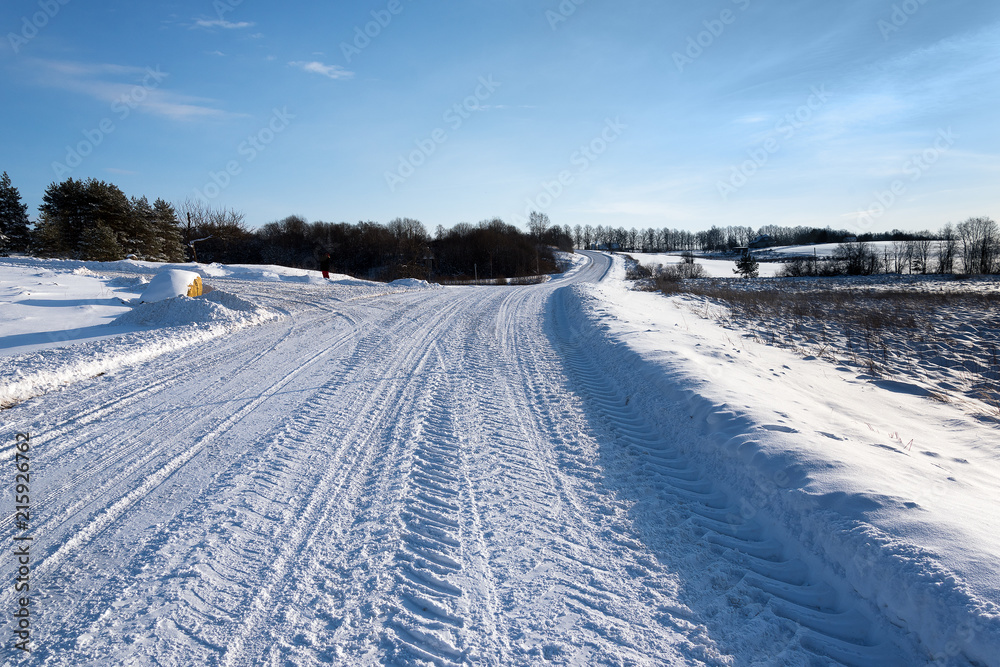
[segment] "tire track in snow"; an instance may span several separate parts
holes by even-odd
[[[140,469],[158,453],[147,446],[145,434],[162,428],[161,422],[170,420],[170,414],[161,414],[158,421],[146,420],[140,430],[131,431],[124,446],[115,447],[113,456],[103,455],[93,461],[95,445],[104,453],[110,450],[98,441],[108,437],[101,420],[128,410],[132,405],[168,391],[197,374],[199,369],[232,358],[233,350],[215,345],[205,354],[191,360],[188,349],[180,353],[185,359],[178,365],[174,354],[143,365],[143,372],[117,372],[108,380],[118,383],[125,377],[127,385],[115,387],[114,399],[94,406],[90,391],[81,391],[82,398],[60,406],[59,413],[71,417],[59,417],[54,423],[36,422],[20,426],[14,430],[35,433],[36,446],[48,468],[61,468],[72,471],[61,484],[46,488],[43,495],[35,501],[40,505],[51,506],[73,489],[90,487],[89,480],[98,478],[121,460],[140,456],[143,460],[133,469]],[[252,364],[285,343],[300,326],[295,323],[264,351],[240,352],[249,358],[242,364]],[[198,390],[202,399],[211,399],[214,391],[225,391],[225,378],[216,377]],[[0,517],[0,529],[9,528],[13,521],[12,516]],[[166,371],[167,375],[149,383],[150,370],[159,373]],[[105,488],[95,496],[102,499],[108,494]],[[97,444],[86,437],[91,433],[98,439]],[[117,477],[128,477],[130,473],[117,473]],[[95,386],[95,392],[104,388]]]
[[[118,452],[110,446],[111,457],[92,451],[94,460],[83,475],[77,474],[73,481],[87,491],[83,501],[68,498],[72,507],[84,502],[104,504],[80,526],[71,527],[73,531],[61,538],[59,522],[65,519],[67,511],[55,512],[55,502],[41,513],[44,522],[37,524],[36,530],[48,542],[61,546],[48,558],[39,559],[38,571],[45,577],[41,595],[64,594],[91,578],[92,565],[86,562],[89,542],[95,542],[90,552],[97,551],[97,562],[105,563],[109,557],[116,560],[122,527],[128,525],[127,516],[135,506],[146,501],[164,482],[195,461],[212,465],[233,465],[237,460],[205,459],[201,454],[212,450],[224,435],[323,357],[350,343],[355,334],[348,329],[326,349],[321,351],[312,358],[306,357],[296,369],[275,374],[276,382],[255,400],[239,399],[240,407],[219,424],[217,414],[192,420],[183,413],[156,411],[164,416],[146,429],[176,430],[176,420],[183,420],[195,442],[175,451],[154,451],[122,471],[112,469],[111,463],[120,460],[129,461],[129,455],[136,450],[135,433],[124,439],[132,444]],[[48,619],[49,604],[42,605],[42,628],[78,627],[102,612],[107,599],[130,573],[126,570],[115,568],[97,575],[96,587],[89,587],[69,598],[77,611],[61,622]],[[140,533],[138,557],[142,557],[145,545],[162,541],[163,533],[171,524],[155,526],[155,531]],[[191,360],[173,370],[180,376],[203,360]],[[82,435],[85,444],[77,446],[78,450],[94,449],[93,444]],[[145,462],[156,463],[156,458],[165,461],[165,465],[143,468]],[[41,653],[55,647],[57,641],[46,641]],[[221,349],[216,356],[218,361],[226,361],[229,356]],[[95,537],[113,527],[114,533],[95,541]],[[140,406],[139,423],[150,423]],[[177,443],[184,434],[180,431],[169,444]],[[185,484],[190,475],[176,481],[172,485]],[[260,360],[262,355],[251,353],[252,360]],[[114,433],[106,435],[115,445]],[[265,332],[260,332],[264,339],[271,337]]]
[[[264,390],[258,398],[251,401],[238,410],[215,428],[200,438],[185,451],[151,473],[141,485],[114,501],[82,528],[76,531],[51,555],[36,563],[34,569],[36,576],[43,577],[50,570],[54,568],[73,551],[79,549],[125,513],[127,509],[160,485],[171,475],[192,459],[214,440],[227,431],[279,391],[301,372],[326,355],[329,351],[323,350],[305,361],[303,365],[288,373],[279,382]],[[8,589],[5,593],[10,594],[12,589]]]
[[[237,450],[237,455],[214,485],[184,512],[158,531],[162,539],[151,540],[137,558],[153,576],[132,584],[84,635],[92,639],[108,636],[107,624],[126,625],[118,634],[139,635],[150,630],[139,626],[145,621],[144,600],[169,598],[164,606],[177,608],[154,629],[159,638],[171,644],[171,654],[185,649],[196,653],[188,656],[189,662],[218,662],[248,601],[268,581],[252,582],[269,568],[268,558],[277,557],[267,549],[283,537],[293,514],[302,509],[303,502],[295,503],[299,491],[307,500],[315,495],[316,477],[302,474],[319,463],[336,469],[340,458],[330,456],[328,442],[336,440],[332,425],[325,425],[320,416],[341,388],[358,383],[367,359],[371,359],[387,329],[381,329],[352,350],[348,372],[323,373],[328,380],[269,436],[262,439],[265,447]],[[233,500],[239,501],[222,528],[217,529],[205,517],[233,504]],[[112,653],[114,649],[93,649],[99,652]],[[364,390],[359,386],[353,390],[360,395]],[[198,532],[209,526],[209,535]],[[162,554],[171,554],[165,564]],[[393,314],[388,321],[399,320]],[[335,343],[326,352],[337,349]]]
[[[465,662],[468,657],[466,632],[469,610],[465,591],[454,581],[462,570],[460,449],[449,409],[444,408],[449,393],[442,385],[441,371],[437,370],[430,378],[428,403],[435,408],[425,419],[416,436],[416,446],[410,457],[411,465],[400,519],[403,525],[396,553],[395,584],[389,592],[391,599],[386,624],[393,646],[386,657],[395,665],[429,661],[439,665],[450,665]]]
[[[16,431],[37,433],[56,444],[46,452],[51,455],[61,454],[71,444],[63,440],[63,436],[73,433],[80,427],[92,424],[110,414],[122,411],[132,405],[164,391],[189,378],[193,370],[199,367],[212,366],[221,361],[231,359],[234,354],[247,357],[245,364],[249,364],[264,357],[286,342],[294,335],[302,335],[302,329],[325,327],[334,319],[343,319],[352,327],[358,323],[351,314],[333,310],[321,304],[315,305],[324,312],[320,317],[304,317],[297,321],[281,320],[265,323],[253,329],[259,330],[282,325],[288,326],[286,330],[264,350],[236,349],[222,344],[228,336],[213,340],[208,347],[201,346],[195,355],[188,347],[142,363],[143,372],[132,372],[136,367],[116,370],[111,375],[103,376],[105,381],[112,380],[118,383],[113,401],[95,405],[88,391],[65,392],[65,400],[59,401],[58,414],[71,416],[57,418],[53,423],[36,419],[29,422],[28,418],[18,415],[13,417],[11,428]],[[40,401],[45,396],[27,400],[18,405],[29,414],[33,412],[31,403]],[[0,447],[0,456],[12,447],[6,440]],[[150,382],[150,370],[157,372],[157,379]],[[219,383],[217,378],[202,390]],[[236,334],[245,335],[252,332],[240,330]],[[93,388],[98,391],[104,388],[98,383]],[[124,378],[127,384],[120,384]]]
[[[176,416],[167,411],[159,411],[156,419],[144,419],[138,429],[130,431],[127,438],[118,438],[116,434],[107,432],[107,425],[100,421],[108,416],[125,411],[132,405],[166,391],[197,374],[196,368],[231,358],[231,350],[219,350],[201,358],[187,360],[178,366],[165,359],[163,365],[169,369],[170,375],[150,385],[146,375],[138,373],[130,385],[140,385],[138,389],[126,388],[126,394],[48,426],[40,425],[28,430],[38,434],[36,448],[40,453],[38,463],[44,464],[46,475],[63,478],[57,484],[44,486],[42,493],[35,501],[37,505],[49,508],[36,528],[43,533],[57,533],[56,527],[94,503],[106,503],[108,498],[119,494],[116,488],[122,486],[165,454],[158,449],[149,446],[150,436],[171,428],[170,423]],[[213,391],[218,391],[221,397],[227,396],[224,378],[215,377],[208,386],[198,388],[202,400],[213,400]],[[245,365],[257,361],[286,341],[293,334],[290,329],[264,351],[254,351]],[[190,430],[199,423],[208,424],[216,417],[195,411],[193,417],[185,419]],[[353,331],[348,330],[331,344],[332,351],[351,340]],[[0,528],[8,528],[13,520],[12,516],[0,517]],[[80,488],[88,491],[84,496],[73,499],[73,493]],[[75,405],[60,408],[60,413],[72,412]],[[88,405],[94,400],[89,397],[81,401]],[[63,470],[68,471],[65,475],[58,474]]]
[[[162,540],[152,540],[135,560],[146,563],[154,578],[140,580],[122,592],[120,599],[140,606],[133,610],[115,603],[87,632],[94,637],[106,632],[107,625],[131,614],[141,617],[143,600],[167,598],[168,604],[178,607],[157,634],[172,640],[171,653],[176,654],[180,644],[199,648],[200,653],[188,657],[189,662],[214,662],[222,655],[249,597],[267,581],[259,581],[276,542],[282,540],[291,516],[305,509],[297,494],[313,498],[317,480],[301,473],[319,463],[335,469],[348,454],[341,449],[333,454],[329,450],[330,429],[318,428],[313,415],[328,405],[342,380],[335,379],[318,388],[285,423],[267,437],[264,448],[244,449],[217,479],[214,486],[160,532]],[[217,527],[205,523],[203,515],[221,510],[225,520]],[[189,524],[202,529],[208,525],[208,533],[186,531]]]
[[[590,478],[579,481],[570,473],[572,462],[557,452],[573,440],[573,422],[564,423],[562,375],[555,355],[541,331],[539,312],[548,293],[530,289],[497,292],[469,327],[464,345],[462,405],[462,431],[469,434],[470,472],[478,488],[482,528],[489,536],[491,553],[486,554],[494,586],[496,615],[501,620],[505,654],[499,664],[538,662],[601,664],[660,664],[684,659],[689,665],[715,661],[698,630],[682,631],[659,622],[657,601],[672,594],[672,582],[661,571],[637,585],[632,578],[642,564],[657,569],[637,543],[622,548],[619,521],[604,514],[604,506],[616,500],[599,496],[580,497]]]
[[[302,592],[279,591],[275,588],[285,579],[285,574],[293,569],[297,572],[316,571],[314,550],[322,538],[337,537],[350,520],[357,520],[364,504],[361,497],[365,490],[362,478],[370,474],[376,458],[392,461],[398,460],[400,444],[398,438],[382,443],[383,430],[398,422],[403,414],[409,414],[415,403],[413,393],[416,389],[408,379],[415,369],[420,369],[434,350],[434,344],[448,323],[448,318],[459,304],[447,303],[432,314],[419,313],[402,319],[397,312],[398,325],[392,330],[377,332],[369,347],[358,356],[356,369],[361,375],[375,370],[374,386],[360,387],[358,400],[345,408],[343,430],[337,429],[346,448],[349,443],[356,448],[346,468],[332,466],[317,485],[308,505],[289,532],[288,540],[283,542],[268,579],[250,604],[250,611],[240,622],[236,637],[231,641],[221,662],[226,665],[255,663],[273,641],[263,640],[258,630],[268,617],[270,607],[280,608],[281,604],[272,604],[272,599],[301,598]],[[369,365],[374,357],[388,363],[385,369],[372,369]],[[402,348],[396,355],[390,354],[393,345]],[[420,323],[417,331],[406,330],[414,323]],[[387,451],[380,451],[379,444],[389,444]],[[373,420],[383,426],[371,429]],[[376,516],[385,516],[384,509]]]
[[[555,327],[566,363],[582,393],[627,450],[643,459],[645,472],[656,480],[654,487],[658,492],[676,497],[686,502],[690,521],[704,531],[707,541],[726,549],[735,562],[746,569],[743,581],[769,596],[768,606],[775,615],[790,620],[798,626],[797,637],[801,646],[808,651],[846,665],[881,667],[909,664],[909,653],[876,631],[870,617],[852,600],[841,600],[831,585],[809,569],[803,561],[786,555],[794,550],[772,538],[758,522],[746,518],[711,481],[702,475],[695,464],[658,436],[626,398],[622,398],[611,380],[602,375],[591,361],[588,352],[578,344],[566,319],[564,307],[557,294]]]

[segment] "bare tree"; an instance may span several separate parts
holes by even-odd
[[[941,232],[937,255],[938,265],[938,273],[945,274],[952,273],[954,270],[955,259],[957,251],[958,238],[953,225],[949,222],[943,228]]]
[[[529,223],[528,221],[529,232],[536,241],[540,243],[551,223],[547,214],[536,211],[532,211],[529,215]]]
[[[870,244],[862,242],[839,244],[834,253],[834,259],[840,264],[843,271],[849,275],[872,275],[879,272],[882,264],[878,256]]]
[[[957,232],[962,244],[963,268],[967,273],[976,274],[989,274],[995,272],[997,267],[998,245],[1000,238],[996,223],[988,217],[978,217],[969,219],[957,225]]]
[[[909,252],[911,264],[911,272],[918,272],[922,274],[928,274],[932,243],[929,238],[923,238],[908,242],[910,246]]]

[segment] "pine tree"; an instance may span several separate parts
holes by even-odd
[[[160,261],[160,244],[156,227],[156,213],[145,196],[139,198],[133,197],[130,204],[130,213],[128,227],[122,245],[127,254],[134,254],[141,260]]]
[[[79,251],[82,258],[92,261],[116,261],[125,258],[125,253],[117,240],[117,235],[113,230],[101,223],[89,228],[82,233],[79,243]]]
[[[36,236],[41,254],[52,256],[67,256],[75,252],[80,242],[80,235],[90,224],[93,206],[87,195],[84,182],[70,178],[60,183],[51,183],[43,196],[43,203],[39,208],[41,215]]]
[[[13,187],[8,175],[5,171],[0,178],[0,253],[11,252],[26,252],[29,248],[31,235],[27,213],[27,205],[21,202],[21,197],[17,188]]]
[[[115,246],[122,251],[141,253],[142,247],[141,231],[143,226],[133,214],[132,205],[122,191],[115,185],[93,179],[78,181],[71,178],[59,184],[52,183],[46,191],[40,208],[42,229],[38,235],[40,250],[45,254],[59,256],[78,256],[82,259],[95,259],[85,254],[85,248],[91,248],[95,238],[103,238],[104,233],[89,236],[84,244],[84,234],[101,224],[115,235]]]
[[[159,197],[153,204],[154,219],[153,218],[158,244],[158,261],[171,262],[185,262],[185,254],[179,222],[173,205]]]
[[[63,235],[63,230],[61,224],[43,211],[36,223],[32,241],[32,251],[42,256],[59,256],[68,252]]]
[[[759,263],[750,252],[742,256],[736,263],[736,269],[734,269],[734,273],[738,274],[745,278],[756,278],[759,274]]]

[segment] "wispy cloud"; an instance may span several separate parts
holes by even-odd
[[[241,116],[217,108],[215,100],[181,94],[161,87],[170,75],[154,67],[143,68],[110,64],[97,64],[34,59],[31,64],[38,74],[33,78],[36,83],[83,95],[108,103],[113,112],[120,113],[125,109],[140,111],[177,120],[212,119],[227,119]]]
[[[146,72],[145,68],[112,64],[106,64],[83,63],[68,61],[36,60],[32,62],[43,67],[50,72],[75,77],[90,77],[106,75],[113,76],[119,76],[142,77]]]
[[[255,25],[253,22],[232,22],[222,19],[209,20],[207,19],[197,19],[192,28],[204,28],[243,29],[251,27]]]
[[[336,80],[341,79],[345,79],[353,77],[354,73],[336,65],[327,65],[318,61],[292,61],[288,65],[301,69],[306,72],[321,75]]]

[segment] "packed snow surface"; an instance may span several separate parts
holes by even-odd
[[[542,285],[429,289],[422,285],[382,284],[271,267],[185,266],[216,288],[206,299],[177,298],[132,309],[125,303],[161,265],[0,260],[2,341],[18,335],[0,359],[0,390],[7,397],[0,442],[12,465],[16,433],[31,433],[31,656],[4,642],[4,664],[77,665],[454,665],[927,665],[996,665],[1000,650],[997,428],[945,403],[880,387],[838,367],[747,339],[693,312],[684,300],[628,290],[621,259],[586,252],[566,274]],[[68,309],[88,331],[24,352],[31,341],[59,329],[32,308]],[[0,558],[0,609],[17,609],[16,562],[8,548]],[[13,494],[4,494],[0,522],[5,535],[17,535]],[[99,311],[78,308],[96,290],[110,291]]]

